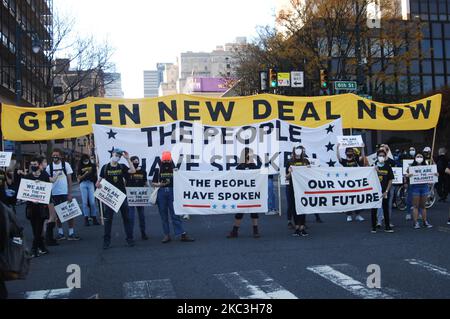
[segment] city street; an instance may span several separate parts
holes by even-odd
[[[149,241],[143,242],[138,235],[138,225],[134,226],[137,246],[129,249],[125,244],[121,218],[117,215],[114,221],[112,249],[102,251],[103,226],[85,228],[80,217],[78,221],[78,231],[83,240],[76,242],[62,242],[59,247],[50,247],[51,254],[33,260],[27,280],[7,283],[11,298],[66,298],[71,299],[106,298],[176,298],[180,299],[217,298],[296,298],[300,299],[325,298],[450,298],[450,256],[447,251],[450,244],[450,227],[446,225],[450,205],[439,203],[430,212],[430,219],[435,228],[414,230],[399,211],[394,210],[393,222],[396,226],[394,234],[382,233],[370,234],[369,213],[364,213],[365,222],[347,223],[344,215],[337,214],[323,215],[324,224],[315,224],[313,215],[307,218],[310,236],[305,238],[292,237],[292,231],[288,230],[285,216],[261,216],[261,239],[252,239],[250,218],[245,216],[239,238],[231,240],[224,238],[232,225],[233,216],[195,216],[185,223],[186,230],[197,239],[195,243],[183,243],[175,240],[168,244],[161,244],[162,235],[160,219],[156,207],[146,209]],[[67,266],[75,263],[81,267],[81,289],[67,289]],[[381,289],[369,289],[366,284],[368,275],[367,267],[373,264],[379,265],[381,269]],[[27,229],[28,241],[31,237],[29,223],[23,218],[23,205],[17,212]]]

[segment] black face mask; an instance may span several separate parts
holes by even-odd
[[[55,164],[57,162],[61,160],[60,159],[59,157],[53,157],[52,159]]]
[[[139,163],[133,163],[134,168],[137,169],[139,167]]]
[[[30,167],[32,172],[37,172],[39,170],[39,166],[32,166]]]
[[[85,165],[87,165],[91,162],[88,160],[84,160],[83,163]]]
[[[352,159],[354,156],[354,154],[346,154],[346,155],[348,159]]]

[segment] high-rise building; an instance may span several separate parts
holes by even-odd
[[[122,98],[124,97],[124,93],[122,89],[121,74],[119,73],[106,73],[105,75],[104,73],[105,93],[105,97],[114,98]]]
[[[161,82],[160,71],[156,70],[147,70],[143,72],[144,78],[144,97],[158,97],[159,93],[159,87]]]

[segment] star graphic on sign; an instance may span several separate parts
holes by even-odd
[[[222,207],[224,209],[228,208],[226,207],[228,206],[224,204]]]
[[[339,177],[340,176],[338,172],[336,175],[336,177]]]
[[[325,130],[327,130],[327,134],[332,133],[334,133],[333,129],[334,129],[335,126],[334,126],[330,124],[330,126]]]
[[[335,144],[333,144],[330,142],[329,141],[328,145],[324,146],[327,148],[327,152],[332,151],[334,151],[334,148]]]
[[[335,164],[338,162],[336,162],[331,159],[330,160],[330,161],[326,163],[330,166],[328,167],[335,167]]]
[[[331,174],[329,173],[328,172],[327,177],[331,177]]]
[[[112,155],[115,150],[114,146],[112,149],[113,150],[107,151],[110,153],[110,157],[112,157]]]
[[[231,205],[232,210],[233,209],[236,209],[236,205]]]
[[[108,139],[116,139],[116,136],[118,133],[112,131],[114,130],[110,129],[110,132],[106,133],[108,134]]]
[[[348,173],[345,173],[345,177],[348,177]]]
[[[213,209],[217,209],[217,205],[215,204],[213,205],[212,206]]]

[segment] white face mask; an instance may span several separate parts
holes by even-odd
[[[424,161],[425,160],[421,157],[419,157],[415,159],[418,164],[422,164]]]
[[[381,163],[385,163],[385,157],[383,156],[379,156],[378,158],[378,162]]]
[[[116,156],[114,156],[111,158],[111,162],[115,163],[119,162],[120,158]]]
[[[410,151],[410,155],[413,156],[415,156],[416,152],[414,151]]]
[[[295,155],[297,156],[301,156],[303,153],[303,149],[295,149]]]

